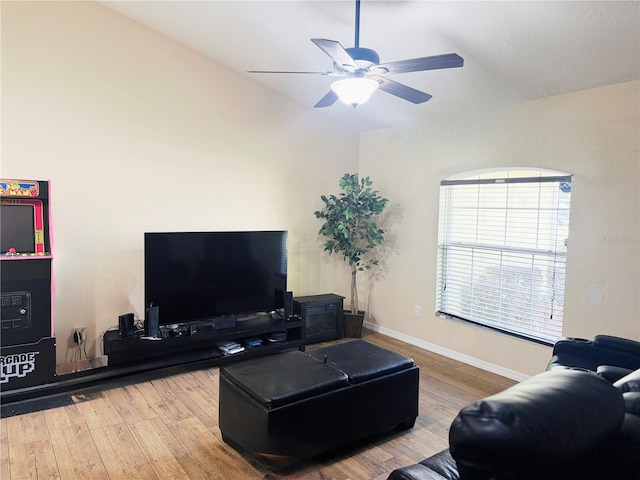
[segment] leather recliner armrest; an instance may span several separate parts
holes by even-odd
[[[459,480],[459,476],[456,464],[450,454],[448,449],[440,452],[416,464],[394,470],[390,475],[387,480]]]
[[[549,370],[557,368],[570,368],[575,367],[595,370],[595,366],[593,366],[594,342],[590,340],[582,338],[564,337],[555,342],[553,349],[551,358],[546,369]]]
[[[640,392],[640,369],[632,372],[616,381],[613,385],[617,388],[623,392]]]
[[[423,465],[428,467],[441,475],[442,478],[448,480],[457,480],[459,477],[456,464],[448,449],[447,449],[420,462]]]
[[[600,365],[597,369],[596,373],[603,378],[607,380],[612,383],[617,381],[629,374],[633,372],[633,370],[622,367],[620,367],[609,365]]]
[[[570,354],[574,354],[593,347],[593,341],[588,339],[581,338],[567,337],[563,337],[556,341],[553,347],[553,353],[554,355],[566,353]]]
[[[621,427],[626,412],[622,392],[594,373],[570,369],[558,369],[539,374],[500,393],[474,403],[462,409],[452,424],[449,437],[451,454],[457,463],[461,478],[471,480],[501,478],[533,479],[590,478],[589,463],[590,453]]]

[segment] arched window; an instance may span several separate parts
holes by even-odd
[[[548,170],[519,168],[515,169],[471,172],[441,181],[438,255],[437,312],[524,338],[551,345],[562,333],[566,255],[568,240],[571,175]]]

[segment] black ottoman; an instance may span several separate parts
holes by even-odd
[[[418,393],[419,369],[410,358],[362,340],[357,340],[306,352],[294,351],[235,364],[220,368],[219,424],[223,440],[237,449],[260,455],[266,455],[299,459],[307,458],[397,426],[411,429],[418,414]]]

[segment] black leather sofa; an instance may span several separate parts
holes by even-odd
[[[462,409],[451,425],[449,436],[450,448],[415,464],[395,470],[389,475],[388,480],[610,480],[640,480],[640,369],[613,383],[586,369],[556,368],[537,375],[502,392],[474,403]]]

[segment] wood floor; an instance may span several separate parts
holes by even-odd
[[[127,479],[218,479],[222,480],[281,479],[322,479],[383,480],[396,468],[414,463],[445,448],[450,423],[461,408],[475,400],[502,390],[516,382],[426,351],[365,329],[363,336],[366,340],[408,355],[420,366],[420,389],[419,416],[413,429],[389,433],[317,458],[275,472],[250,457],[237,452],[222,441],[218,425],[218,368],[201,369],[169,376],[150,375],[148,380],[74,396],[71,405],[0,419],[0,478],[4,480],[40,479]]]

